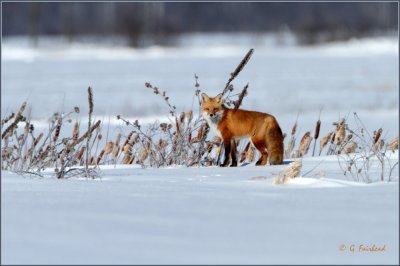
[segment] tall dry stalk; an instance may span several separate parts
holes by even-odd
[[[88,131],[89,133],[87,139],[86,148],[87,146],[86,152],[86,156],[85,169],[86,177],[89,177],[89,171],[88,167],[89,163],[89,147],[91,135],[92,131],[90,130],[91,128],[91,122],[93,110],[93,99],[92,88],[90,87],[88,87],[88,100],[89,108],[88,127]]]

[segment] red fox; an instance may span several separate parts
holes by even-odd
[[[265,113],[236,109],[229,109],[224,106],[222,99],[222,93],[213,98],[202,92],[201,112],[210,127],[216,129],[220,134],[224,142],[225,152],[225,158],[222,166],[228,166],[230,154],[232,158],[230,166],[237,166],[236,154],[231,150],[231,140],[237,138],[246,137],[250,138],[251,142],[262,154],[261,158],[257,161],[256,165],[266,165],[269,151],[269,161],[271,165],[282,164],[283,160],[283,135],[280,127],[274,116]]]

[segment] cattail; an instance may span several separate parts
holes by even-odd
[[[336,127],[335,138],[334,142],[336,145],[340,145],[343,140],[344,140],[345,136],[345,120],[343,117],[339,123],[338,123]]]
[[[377,139],[379,140],[373,145],[373,149],[376,151],[379,151],[383,148],[384,144],[384,140],[380,139],[382,140]]]
[[[13,131],[17,126],[17,125],[20,121],[24,120],[24,117],[22,115],[23,111],[24,111],[26,106],[26,102],[23,102],[21,106],[20,107],[19,111],[17,113],[13,122],[2,134],[2,139],[10,133],[11,136]]]
[[[165,140],[161,139],[160,138],[157,146],[158,149],[162,150],[169,145],[167,143]]]
[[[345,150],[345,152],[346,154],[353,153],[356,151],[357,145],[355,142],[352,142],[350,145],[349,144]]]
[[[50,145],[47,145],[47,146],[44,151],[42,151],[39,155],[39,161],[41,161],[45,158],[46,158],[47,155],[51,148]]]
[[[319,136],[321,123],[320,119],[319,118],[316,124],[314,135],[314,139],[317,140]]]
[[[115,145],[112,153],[114,157],[117,157],[119,153],[120,149],[119,145]]]
[[[77,122],[75,122],[73,130],[73,135],[72,133],[73,137],[73,141],[76,142],[78,140],[79,132],[79,123]]]
[[[223,94],[227,93],[230,86],[229,86],[230,84],[234,79],[241,71],[250,59],[250,58],[254,51],[254,49],[253,48],[248,51],[248,52],[242,60],[239,65],[238,65],[233,73],[231,73],[231,76],[226,84],[225,88],[224,89],[222,94]]]
[[[122,148],[123,152],[124,152],[126,148],[125,147],[129,142],[132,135],[133,135],[134,131],[131,131],[128,135],[123,145],[122,144]]]
[[[105,149],[105,154],[107,155],[111,153],[113,149],[114,145],[115,144],[111,141],[109,141],[106,146]]]
[[[3,126],[5,124],[9,122],[7,121],[10,121],[13,117],[14,119],[15,113],[11,113],[10,115],[1,121],[1,125]]]
[[[93,97],[92,88],[90,87],[88,87],[88,96],[89,110],[89,114],[90,116],[93,112]]]
[[[197,138],[199,140],[201,140],[203,137],[204,124],[202,124],[199,129],[198,131]]]
[[[85,146],[82,146],[79,152],[76,156],[76,160],[79,161],[80,161],[82,157],[85,150]]]
[[[320,128],[321,122],[319,118],[316,124],[314,135],[314,140],[313,151],[312,156],[314,156],[315,152],[316,143],[319,136],[320,130]]]
[[[300,142],[300,149],[299,147],[300,156],[302,157],[307,154],[311,141],[312,140],[310,131],[307,131],[303,136]]]
[[[292,136],[291,140],[288,142],[285,148],[285,153],[287,158],[289,158],[292,150],[293,150],[293,149],[295,145],[295,138]]]
[[[97,138],[99,142],[102,138],[102,134],[99,134]]]
[[[139,152],[139,154],[138,158],[137,163],[142,164],[147,157],[148,157],[149,153],[147,148],[146,147],[142,147]]]
[[[392,151],[396,150],[397,148],[398,150],[398,139],[399,139],[397,135],[388,145],[388,149]]]
[[[296,134],[297,126],[297,121],[296,121],[293,127],[291,132],[291,136],[294,136]]]
[[[96,163],[98,166],[105,152],[104,148],[100,153],[97,159]]]
[[[238,109],[240,107],[245,96],[247,96],[247,94],[248,84],[246,84],[244,88],[240,94],[239,93],[238,100],[234,102],[234,109]]]
[[[121,137],[121,133],[118,133],[115,143],[112,153],[114,157],[117,157],[119,153],[120,149],[119,145]]]
[[[37,138],[35,138],[33,145],[33,147],[36,147],[38,143],[41,139],[43,137],[43,133],[40,133]]]
[[[128,153],[124,155],[122,162],[124,164],[131,164],[134,158],[133,158],[132,154]]]
[[[381,136],[382,132],[382,128],[380,128],[375,132],[374,136],[374,140],[373,144],[376,144]]]
[[[184,112],[181,112],[179,120],[180,122],[180,124],[184,124],[185,114]]]
[[[178,135],[182,134],[180,132],[180,126],[179,122],[177,118],[175,118],[175,123],[177,135]]]
[[[345,139],[341,145],[341,147],[339,149],[339,154],[349,142],[352,138],[353,135],[351,134],[349,134]]]
[[[23,118],[22,114],[24,111],[27,103],[25,102],[24,101],[20,107],[19,112],[18,110],[17,114],[15,118],[15,121],[19,121],[18,122]]]
[[[101,121],[99,119],[94,125],[90,127],[90,129],[83,134],[78,140],[74,142],[74,146],[75,145],[81,142],[89,136],[89,134],[91,134],[94,130],[100,126]]]
[[[190,123],[193,117],[193,112],[191,111],[189,111],[185,113],[186,118],[188,122],[189,123]]]
[[[94,161],[94,157],[92,156],[91,156],[89,161],[89,165],[93,165]]]

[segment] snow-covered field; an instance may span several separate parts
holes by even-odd
[[[368,184],[355,182],[349,175],[344,176],[336,157],[323,156],[303,159],[302,177],[283,185],[273,185],[272,180],[285,166],[222,168],[190,168],[142,169],[136,166],[103,166],[101,179],[91,180],[76,178],[57,180],[52,178],[24,177],[2,171],[1,231],[1,264],[10,264],[286,264],[399,264],[399,172],[397,166],[392,175],[392,182],[379,182],[379,169],[373,168],[370,176],[375,182]],[[333,122],[356,111],[369,131],[382,127],[388,140],[398,134],[399,121],[398,82],[398,37],[374,38],[307,47],[296,46],[290,39],[282,45],[269,36],[227,35],[207,36],[195,35],[182,39],[182,47],[153,47],[142,49],[127,48],[121,44],[102,43],[97,45],[86,43],[67,44],[62,40],[42,40],[37,48],[29,47],[27,39],[2,39],[2,77],[1,108],[2,116],[16,109],[27,98],[38,130],[46,128],[48,119],[54,111],[68,111],[80,105],[83,120],[87,109],[86,89],[90,85],[94,89],[95,117],[106,120],[119,114],[144,121],[163,120],[168,111],[164,103],[143,85],[147,81],[167,91],[179,111],[191,109],[194,90],[194,72],[199,76],[200,89],[211,95],[219,93],[232,72],[249,48],[256,48],[253,57],[233,84],[238,91],[249,81],[249,94],[244,101],[243,108],[269,112],[276,116],[284,132],[289,133],[298,114],[299,133],[313,129],[321,107],[321,135],[332,129]],[[111,119],[111,135],[121,130],[121,123]],[[383,247],[383,251],[360,251],[361,247]],[[398,161],[398,152],[391,156],[392,163]]]
[[[71,179],[59,180],[47,178],[25,178],[2,172],[2,263],[33,264],[255,264],[394,264],[398,263],[399,237],[398,225],[399,219],[398,182],[363,184],[346,180],[338,166],[336,157],[305,158],[302,173],[306,173],[322,160],[324,161],[317,169],[308,175],[294,180],[284,185],[272,185],[273,176],[286,166],[223,168],[188,168],[142,169],[134,167],[104,167],[102,180]],[[360,245],[371,247],[384,247],[385,251],[359,251]],[[354,252],[349,251],[353,244],[355,248]]]

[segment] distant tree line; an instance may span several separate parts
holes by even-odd
[[[248,32],[277,31],[285,27],[296,33],[302,43],[310,43],[348,38],[352,36],[363,36],[376,32],[382,32],[392,30],[397,30],[398,20],[398,2],[329,2],[323,3],[303,2],[175,2],[5,2],[2,5],[2,30],[3,36],[12,35],[29,35],[36,39],[38,35],[64,35],[71,39],[80,35],[120,35],[129,37],[133,46],[144,45],[149,43],[168,44],[170,37],[181,33],[192,32]]]

